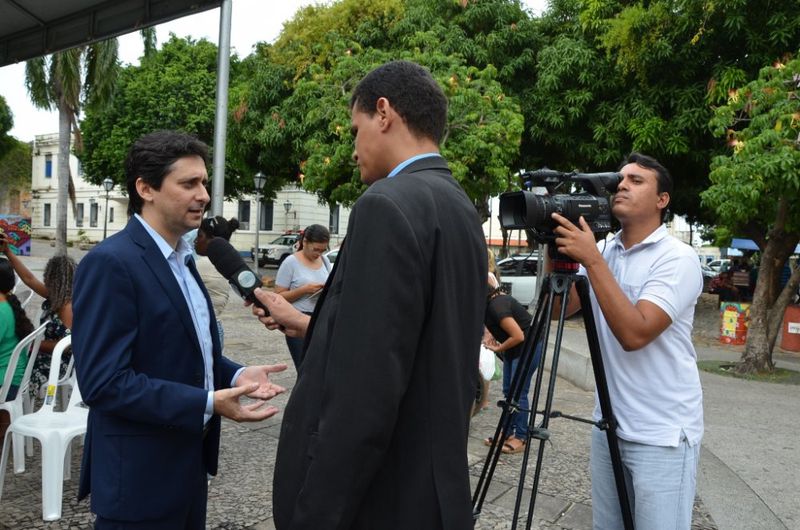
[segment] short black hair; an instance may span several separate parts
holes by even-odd
[[[371,116],[375,114],[378,99],[382,97],[387,98],[393,109],[402,117],[410,131],[416,135],[430,139],[438,145],[442,140],[447,121],[447,100],[441,88],[433,78],[428,70],[421,66],[411,62],[398,60],[387,63],[373,70],[360,81],[354,90],[350,102],[350,109],[354,108]]]
[[[147,134],[136,140],[129,151],[125,162],[126,182],[129,200],[127,215],[131,216],[135,213],[141,213],[144,202],[136,190],[136,182],[139,177],[154,189],[159,190],[166,175],[170,171],[174,161],[187,156],[199,156],[208,165],[208,146],[194,136],[178,131],[162,130]]]
[[[631,152],[621,164],[618,169],[622,169],[625,165],[633,163],[656,172],[657,180],[657,193],[667,193],[670,197],[670,203],[673,193],[673,180],[671,175],[667,169],[656,159],[650,156],[636,152]],[[665,220],[667,213],[667,208],[664,208],[661,213],[661,222]]]

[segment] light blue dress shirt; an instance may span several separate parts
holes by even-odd
[[[442,156],[437,152],[432,152],[428,153],[425,153],[414,156],[402,162],[395,167],[387,176],[387,178],[391,178],[395,176],[406,167],[412,163],[418,160],[431,157],[438,156]]]
[[[213,394],[214,390],[213,371],[213,346],[210,331],[211,316],[208,304],[201,288],[187,266],[187,260],[193,259],[192,249],[183,238],[179,238],[177,246],[174,250],[160,234],[153,229],[138,213],[134,215],[154,241],[168,263],[187,304],[201,349],[204,363],[204,388],[209,391],[204,416],[204,425],[208,422],[213,414]],[[231,385],[232,387],[243,368],[236,372]]]

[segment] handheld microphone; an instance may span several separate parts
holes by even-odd
[[[220,237],[215,237],[208,243],[207,252],[208,258],[222,276],[225,277],[242,298],[252,303],[269,314],[268,309],[258,300],[254,294],[255,289],[262,286],[262,279],[248,267],[242,258],[229,242]]]

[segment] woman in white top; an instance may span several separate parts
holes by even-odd
[[[310,315],[314,309],[320,293],[328,277],[331,267],[330,262],[322,255],[327,249],[330,238],[330,234],[327,228],[321,225],[313,224],[306,228],[297,251],[285,259],[279,268],[276,276],[274,292],[280,294],[296,308],[302,312]],[[300,366],[304,338],[287,337],[286,342],[296,368]]]

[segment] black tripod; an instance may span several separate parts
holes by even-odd
[[[616,432],[616,422],[612,411],[594,316],[592,312],[587,278],[577,275],[578,264],[558,253],[552,244],[548,246],[554,266],[554,272],[547,274],[538,299],[530,329],[525,339],[516,372],[511,382],[507,399],[498,403],[502,411],[473,499],[473,514],[475,521],[479,516],[501,452],[504,432],[510,432],[514,417],[521,411],[519,402],[524,383],[524,376],[530,373],[531,366],[538,366],[530,411],[530,415],[528,429],[528,441],[524,449],[511,530],[517,527],[531,446],[534,439],[539,441],[531,495],[528,508],[526,530],[531,528],[543,460],[544,444],[550,438],[549,425],[550,417],[564,417],[594,425],[606,432],[614,476],[625,529],[630,530],[634,528],[622,467]],[[595,422],[551,411],[556,379],[558,362],[569,295],[574,284],[581,303],[582,311],[602,416],[601,420]],[[556,308],[554,303],[556,299],[560,300],[560,308],[550,370],[550,376],[543,410],[538,411],[547,353],[547,347],[551,321]],[[541,345],[541,356],[537,351],[536,345]],[[535,421],[538,414],[541,418],[540,424]]]

